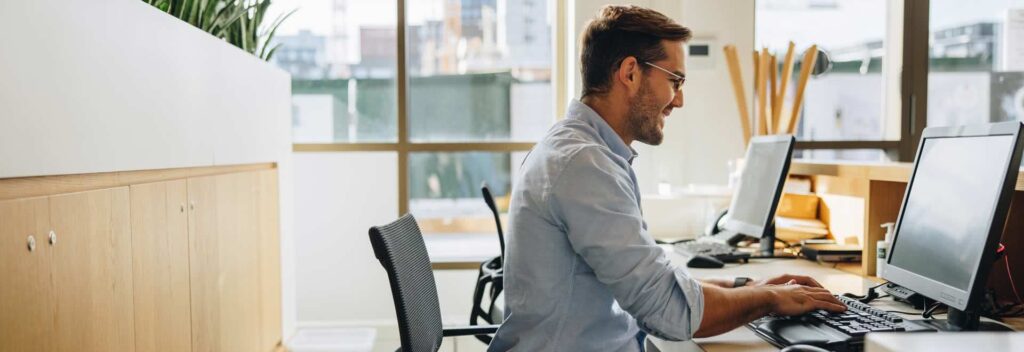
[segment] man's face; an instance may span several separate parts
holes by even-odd
[[[648,66],[641,82],[641,87],[630,100],[627,122],[635,140],[651,145],[660,145],[664,137],[663,131],[665,120],[674,108],[679,108],[683,106],[682,84],[678,85],[679,89],[674,88],[679,82],[678,78],[655,67]],[[662,45],[668,56],[666,59],[650,63],[685,78],[685,66],[683,42],[662,41]]]

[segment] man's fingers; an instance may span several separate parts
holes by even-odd
[[[798,282],[806,286],[815,287],[822,287],[822,285],[812,278],[811,277],[803,276],[799,276]]]
[[[830,293],[826,292],[823,293],[819,292],[814,292],[816,293],[811,293],[811,295],[814,299],[842,305],[842,303]]]
[[[846,311],[846,306],[841,304],[832,303],[827,301],[819,300],[814,300],[814,306],[818,309],[823,309],[832,312],[842,312]]]

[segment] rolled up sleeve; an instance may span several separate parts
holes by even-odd
[[[547,201],[552,216],[563,227],[574,250],[592,268],[597,279],[608,287],[621,307],[636,319],[641,329],[657,337],[670,340],[688,340],[700,325],[703,311],[703,295],[699,282],[691,278],[685,270],[670,263],[663,249],[659,247],[646,235],[632,176],[628,164],[601,147],[588,147],[580,150],[572,157],[554,183]]]

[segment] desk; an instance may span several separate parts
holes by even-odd
[[[785,274],[807,275],[811,277],[836,294],[848,293],[863,294],[871,287],[881,283],[877,278],[860,276],[852,273],[832,268],[832,266],[801,259],[758,259],[746,264],[730,264],[721,269],[703,269],[689,268],[691,275],[696,278],[729,277],[744,276],[764,278]],[[744,326],[724,334],[708,338],[702,338],[681,342],[665,341],[652,337],[651,341],[663,352],[720,351],[775,351],[779,350],[758,337]],[[886,310],[914,311],[910,307],[887,298],[875,300],[871,306]],[[684,263],[684,258],[677,254],[668,246],[664,246],[672,263]],[[1008,324],[1018,331],[1024,330],[1024,318],[1008,319]],[[921,319],[919,317],[903,316],[909,319]]]

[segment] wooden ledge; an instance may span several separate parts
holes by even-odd
[[[251,164],[163,169],[133,171],[126,171],[65,175],[27,177],[0,179],[0,200],[46,196],[60,194],[78,192],[156,182],[194,177],[273,169],[277,167],[276,163],[259,163]]]
[[[795,161],[791,164],[790,175],[813,176],[828,176],[851,179],[865,179],[871,181],[884,181],[908,183],[913,169],[913,163],[905,162],[892,162],[888,163],[878,162],[853,162],[835,161],[821,162]],[[1015,191],[1024,191],[1024,171],[1018,175]]]

